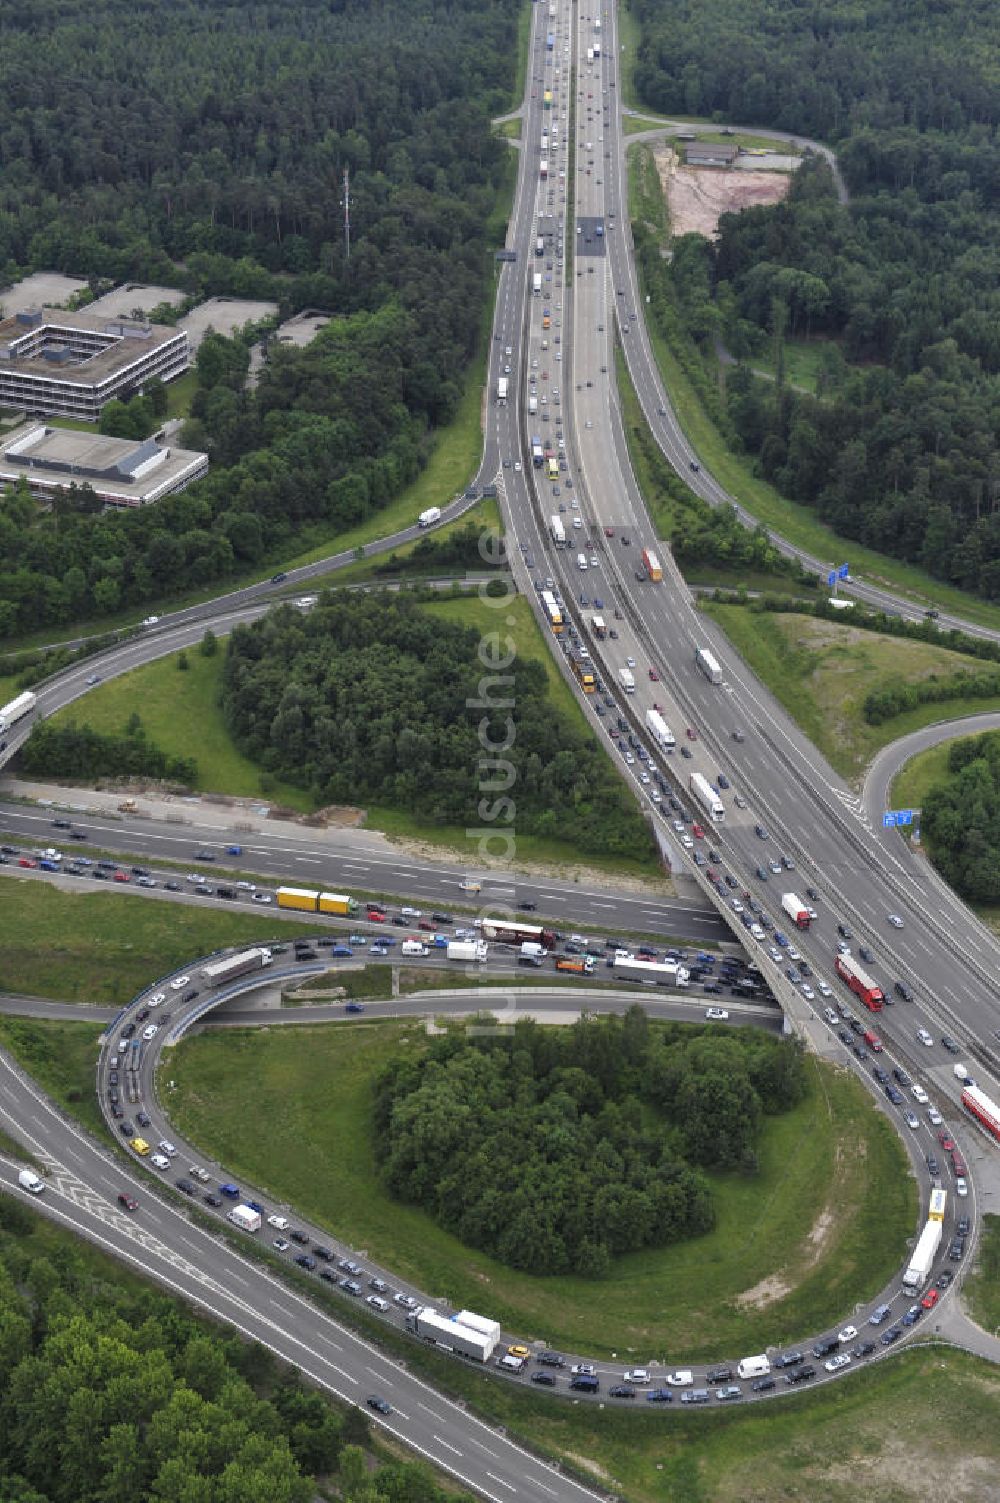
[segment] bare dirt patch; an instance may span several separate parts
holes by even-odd
[[[932,1445],[916,1443],[912,1434],[904,1438],[882,1432],[877,1449],[868,1454],[853,1454],[847,1464],[827,1463],[822,1472],[823,1482],[849,1484],[852,1496],[871,1498],[920,1498],[937,1495],[953,1501],[1000,1499],[1000,1486],[997,1482],[995,1460],[982,1456],[957,1457],[953,1450],[939,1451]]]
[[[710,238],[716,234],[721,214],[761,205],[770,205],[781,201],[787,196],[791,182],[791,175],[767,171],[755,171],[689,167],[681,164],[677,152],[667,144],[653,147],[653,156],[668,205],[671,229],[674,236],[695,232]]]
[[[808,1253],[797,1268],[795,1281],[799,1282],[822,1258],[831,1233],[836,1228],[836,1218],[834,1208],[828,1204],[818,1214],[807,1237]],[[794,1284],[780,1274],[772,1274],[751,1288],[738,1295],[734,1302],[738,1308],[764,1309],[785,1297],[792,1291]]]

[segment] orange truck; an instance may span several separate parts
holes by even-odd
[[[656,553],[645,547],[642,551],[642,561],[650,580],[659,583],[662,579],[662,568]]]

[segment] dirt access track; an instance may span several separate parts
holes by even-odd
[[[668,144],[653,147],[653,155],[668,206],[671,231],[674,237],[694,232],[711,239],[716,233],[721,215],[759,205],[772,205],[787,197],[792,177],[788,172],[686,166],[681,164],[675,150]]]

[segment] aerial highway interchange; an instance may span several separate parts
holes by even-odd
[[[677,735],[678,753],[667,759],[686,804],[691,773],[729,780],[724,819],[710,831],[725,866],[762,905],[776,910],[783,885],[815,890],[816,920],[794,940],[819,975],[831,973],[840,924],[875,955],[873,966],[888,996],[898,980],[913,992],[877,1019],[888,1056],[926,1086],[950,1122],[962,1123],[964,1146],[993,1167],[989,1142],[959,1110],[961,1086],[939,1038],[952,1037],[987,1091],[997,1097],[1000,945],[893,831],[885,832],[704,617],[650,523],[630,467],[612,376],[619,341],[650,427],[671,463],[706,500],[729,499],[698,464],[670,408],[648,344],[628,227],[624,136],[617,93],[618,22],[614,6],[601,11],[603,57],[588,63],[595,19],[559,0],[554,18],[544,3],[535,4],[516,196],[507,245],[517,258],[500,269],[489,376],[486,434],[478,484],[498,484],[514,580],[548,630],[539,590],[549,580],[580,640],[587,640],[615,708],[612,716],[597,716],[598,695],[583,699],[597,736],[605,738],[618,713],[639,733],[655,702]],[[333,1316],[318,1316],[307,1296],[189,1216],[171,1194],[149,1195],[147,1182],[69,1121],[5,1058],[2,1125],[51,1170],[40,1208],[266,1344],[344,1400],[358,1402],[370,1388],[384,1392],[394,1412],[377,1418],[401,1440],[486,1497],[569,1498],[588,1491],[436,1393]],[[565,884],[510,879],[518,899],[528,895],[548,917],[643,932],[729,938],[747,943],[794,1026],[815,1046],[860,1068],[784,963],[748,938],[725,884],[712,885],[632,766],[621,770],[662,832],[674,865],[699,886],[703,900],[694,905],[573,891]],[[260,585],[165,618],[147,633],[54,677],[38,690],[40,713],[48,714],[86,693],[97,669],[106,678],[197,641],[208,621],[221,633],[270,609],[272,585]],[[392,882],[369,858],[334,856],[323,846],[279,849],[276,840],[253,837],[253,853],[268,874],[295,874],[303,860],[322,862],[326,882],[455,903],[459,873],[422,864]],[[136,821],[113,829],[90,824],[92,844],[183,861],[191,835]],[[181,1036],[187,1021],[179,1012],[142,1055],[143,1098],[156,1136],[177,1140],[155,1100],[152,1077],[161,1048]],[[531,462],[532,435],[563,437],[558,480],[548,480]],[[896,1116],[922,1189],[922,1222],[933,1184],[924,1159],[930,1129],[907,1135]],[[0,821],[24,840],[42,840],[45,814],[7,805]],[[596,596],[605,614],[618,610],[616,640],[590,641],[585,624]],[[558,121],[559,141],[544,179],[539,173],[541,132]],[[561,549],[552,542],[551,516],[576,517],[582,521]],[[722,683],[711,683],[694,661],[703,646],[722,664]],[[143,1200],[142,1218],[122,1214],[115,1199],[126,1184]],[[664,578],[654,583],[639,566],[642,548],[656,549]],[[296,583],[353,560],[347,555],[293,574]],[[618,693],[620,669],[635,661],[635,694]],[[8,761],[30,731],[19,726],[0,760]],[[856,585],[858,595],[882,605],[892,597]],[[115,1040],[109,1030],[100,1068],[109,1069]],[[567,186],[572,179],[574,223],[566,223]],[[507,365],[510,397],[494,401]],[[377,545],[388,548],[417,533],[415,528]],[[197,1145],[183,1145],[184,1163],[200,1158]],[[949,1194],[948,1226],[963,1213]],[[555,652],[569,678],[564,638]],[[976,1172],[968,1212],[977,1220]],[[3,1164],[4,1181],[16,1185],[16,1169]],[[538,269],[546,280],[537,296],[531,282]],[[901,1298],[896,1286],[870,1303]],[[471,502],[462,497],[445,514],[456,515]],[[776,851],[789,862],[770,869]]]

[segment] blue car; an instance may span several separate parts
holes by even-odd
[[[777,945],[784,948],[788,947],[789,943],[788,939],[781,931],[775,930],[774,933],[774,940]]]
[[[353,1001],[351,1001],[346,1004],[345,1011],[349,1014],[359,1014],[365,1011],[363,1004]]]
[[[266,1215],[266,1208],[262,1205],[254,1200],[248,1199],[245,1203],[249,1208],[257,1212],[262,1216]]]
[[[335,957],[351,957],[354,951],[348,946],[339,944],[333,946],[331,950],[331,955]]]
[[[241,845],[230,845],[225,848],[225,854],[232,856],[241,856],[243,853]]]
[[[230,1182],[219,1186],[219,1193],[229,1198],[238,1199],[240,1195],[240,1191],[238,1187]]]

